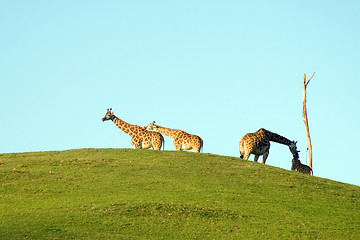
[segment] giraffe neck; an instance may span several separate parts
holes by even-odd
[[[127,134],[130,134],[128,135],[133,136],[134,134],[133,129],[135,129],[131,127],[134,126],[120,119],[115,116],[114,117],[112,120],[117,127],[121,129],[121,130]]]
[[[289,145],[293,142],[288,139],[280,135],[269,131],[264,129],[265,130],[265,134],[266,136],[269,140],[270,141],[276,142],[282,144],[289,146]]]
[[[172,137],[170,138],[175,138],[178,134],[180,131],[181,130],[172,129],[159,126],[158,125],[156,131],[166,135],[167,136]]]

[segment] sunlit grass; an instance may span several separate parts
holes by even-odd
[[[44,152],[9,154],[0,154],[0,176],[1,180],[0,199],[0,239],[128,239],[157,239],[161,238],[178,239],[237,239],[241,238],[302,239],[359,239],[360,216],[359,211],[360,187],[336,182],[289,171],[231,157],[185,152],[122,149],[82,149],[57,152]]]

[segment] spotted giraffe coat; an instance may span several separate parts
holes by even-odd
[[[286,145],[288,146],[293,155],[297,154],[296,146],[296,142],[288,139],[278,134],[269,131],[263,128],[262,128],[257,131],[253,133],[248,133],[242,137],[239,143],[239,147],[240,157],[248,161],[250,154],[255,154],[254,161],[257,162],[260,155],[264,156],[262,162],[264,165],[269,154],[270,145],[270,141],[271,141]]]
[[[182,130],[174,129],[167,128],[156,125],[155,126],[155,122],[153,122],[144,127],[144,128],[150,130],[154,130],[157,132],[161,133],[174,139],[174,146],[177,151],[187,150],[191,150],[192,148],[195,152],[199,152],[202,150],[203,146],[203,139],[196,135],[190,134]]]

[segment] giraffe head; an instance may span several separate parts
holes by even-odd
[[[144,129],[149,130],[156,130],[154,129],[158,127],[155,125],[155,121],[153,121],[153,122],[145,126]]]
[[[298,152],[299,152],[301,151],[297,150],[297,146],[296,145],[297,141],[293,141],[289,144],[289,148],[291,152],[292,153],[294,158],[298,158]]]
[[[108,108],[106,114],[102,119],[103,122],[109,120],[113,120],[115,116],[114,113],[114,111],[113,113],[111,107],[109,110]]]

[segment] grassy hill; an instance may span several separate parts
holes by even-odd
[[[83,149],[57,152],[43,152],[8,154],[0,154],[0,239],[162,239],[317,239],[360,239],[360,187],[310,176],[236,158],[207,154],[184,152],[120,149]]]

